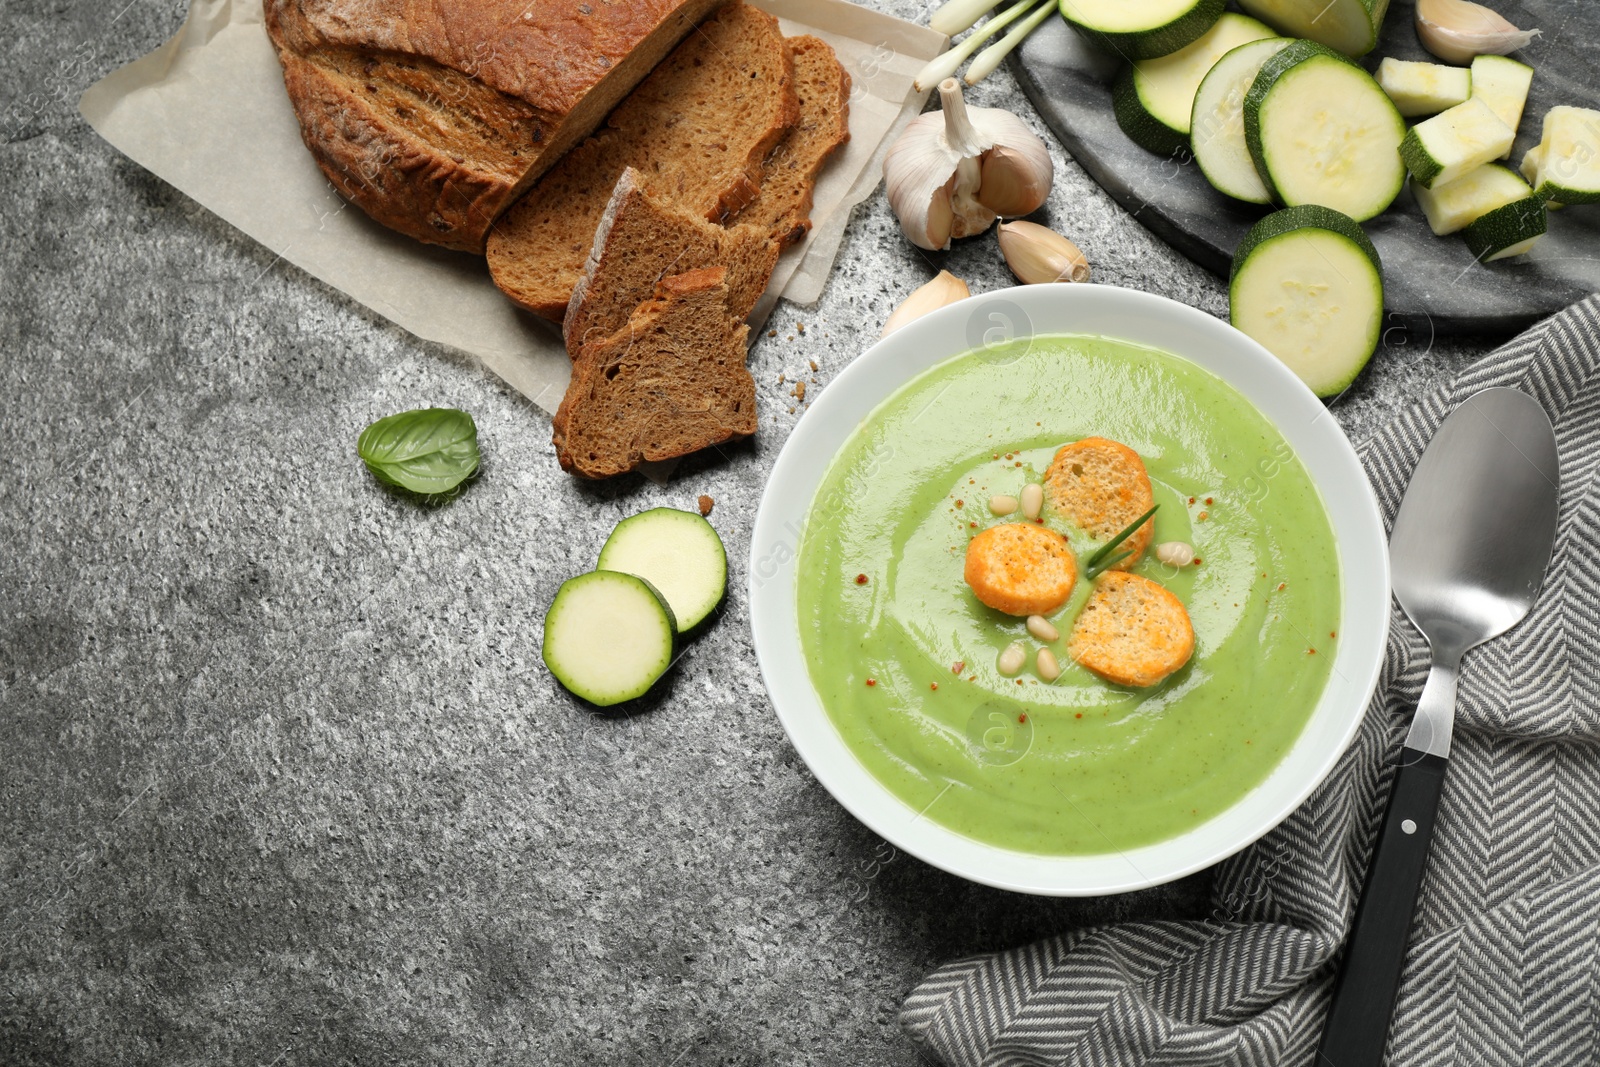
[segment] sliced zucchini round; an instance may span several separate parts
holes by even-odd
[[[1247,93],[1243,112],[1247,145],[1261,178],[1276,202],[1289,206],[1315,204],[1334,209],[1360,222],[1375,217],[1389,206],[1401,190],[1406,172],[1397,150],[1406,133],[1404,122],[1390,99],[1364,69],[1336,51],[1310,40],[1297,40],[1266,60]]]
[[[1384,294],[1379,254],[1358,224],[1352,218],[1322,206],[1304,205],[1276,211],[1253,226],[1235,252],[1229,286],[1231,323],[1282,360],[1318,397],[1336,395],[1355,379],[1376,349],[1381,333]]]
[[[1202,81],[1218,60],[1239,45],[1276,36],[1265,24],[1243,15],[1227,12],[1205,33],[1182,49],[1161,57],[1139,61],[1126,68],[1113,87],[1114,112],[1123,130],[1139,145],[1159,154],[1169,154],[1189,142],[1194,97]]]
[[[1462,233],[1474,257],[1483,262],[1489,262],[1522,254],[1530,250],[1546,232],[1547,214],[1544,202],[1539,196],[1529,196],[1485,213],[1468,225]]]
[[[727,580],[727,560],[723,543],[709,522],[699,514],[665,507],[652,509],[624,520],[615,527],[600,551],[596,570],[625,572],[645,579],[662,595],[673,610],[680,633],[694,629],[712,613],[725,595]]]
[[[1312,40],[1352,57],[1365,55],[1375,47],[1390,0],[1240,0],[1240,5],[1246,12],[1263,20],[1286,36]]]
[[[1225,195],[1250,203],[1265,204],[1270,202],[1270,194],[1257,173],[1245,136],[1243,114],[1244,96],[1266,60],[1292,43],[1289,39],[1274,37],[1243,44],[1223,55],[1205,76],[1196,93],[1192,109],[1190,139],[1197,163],[1211,185]]]
[[[1204,34],[1223,14],[1226,0],[1059,0],[1060,11],[1068,23],[1094,45],[1109,53],[1128,60],[1150,59],[1176,52]]]
[[[558,681],[572,693],[598,706],[609,706],[644,695],[672,664],[676,624],[666,601],[643,578],[619,572],[598,570],[565,581],[556,594],[545,619],[542,652],[543,661]]]

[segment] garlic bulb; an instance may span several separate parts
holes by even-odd
[[[999,215],[1025,215],[1044,203],[1053,179],[1053,164],[1043,141],[1017,116],[1001,109],[967,108],[956,79],[948,77],[938,85],[943,111],[924,113],[912,121],[888,151],[883,165],[888,198],[906,236],[919,247],[931,250],[947,249],[952,238],[969,236],[985,232]]]
[[[880,336],[886,336],[917,318],[969,296],[970,290],[967,284],[946,270],[941,270],[935,278],[912,292],[891,314],[886,321]]]
[[[1416,8],[1416,27],[1419,39],[1427,50],[1447,62],[1467,64],[1478,54],[1504,55],[1523,47],[1541,33],[1538,29],[1521,30],[1493,10],[1468,0],[1418,0]]]
[[[998,237],[1001,250],[1008,265],[1019,280],[1027,284],[1062,282],[1088,282],[1090,275],[1089,265],[1083,254],[1073,242],[1046,227],[1024,221],[1000,224]]]

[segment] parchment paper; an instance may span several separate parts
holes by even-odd
[[[518,309],[493,286],[484,259],[421,244],[378,225],[337,195],[305,149],[264,24],[261,0],[193,0],[185,23],[169,42],[91,85],[79,101],[80,114],[114,147],[292,263],[420,337],[470,354],[546,411],[555,411],[569,378],[569,363],[556,328]],[[849,144],[830,162],[816,189],[811,237],[785,254],[754,317],[758,326],[780,294],[805,305],[817,300],[836,256],[850,209],[877,187],[881,155],[895,132],[920,110],[927,94],[912,93],[913,75],[946,44],[942,34],[839,0],[751,0],[780,18],[784,34],[811,33],[829,42],[852,77]]]

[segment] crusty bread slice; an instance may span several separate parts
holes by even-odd
[[[1060,448],[1046,472],[1044,484],[1051,509],[1100,541],[1109,540],[1152,507],[1154,495],[1148,473],[1138,452],[1118,442],[1099,437],[1089,437]],[[1117,551],[1132,550],[1132,555],[1113,566],[1126,571],[1139,561],[1153,536],[1154,519],[1150,519],[1124,541]]]
[[[754,201],[737,216],[736,221],[766,228],[786,247],[800,241],[810,229],[814,186],[821,171],[832,154],[849,140],[849,104],[851,80],[830,45],[818,38],[807,35],[787,38],[793,60],[800,117],[764,164],[760,189]]]
[[[623,172],[597,229],[591,249],[568,306],[563,328],[569,354],[575,360],[585,342],[608,337],[625,325],[635,308],[648,299],[662,278],[709,266],[726,266],[729,311],[742,321],[760,298],[778,258],[779,246],[764,230],[748,225],[724,227],[667,204],[645,192],[639,172],[630,167]]]
[[[490,224],[533,180],[590,132],[721,0],[630,0],[626,3],[575,3],[570,0],[498,0],[417,4],[394,0],[264,0],[266,28],[283,68],[286,86],[307,146],[331,183],[376,220],[420,240],[481,254]]]
[[[727,308],[726,269],[716,266],[667,277],[657,287],[654,296],[635,310],[624,327],[609,338],[583,345],[573,369],[573,377],[553,422],[553,437],[560,466],[572,473],[596,479],[631,471],[644,461],[670,459],[756,432],[755,385],[745,361],[748,327]]]
[[[613,113],[598,133],[570,152],[496,222],[486,245],[493,280],[518,304],[548,319],[562,320],[615,183],[628,165],[637,168],[651,191],[694,213],[717,222],[750,204],[759,187],[762,163],[798,116],[792,59],[774,17],[735,0],[691,34]]]
[[[1094,589],[1074,625],[1068,646],[1071,658],[1105,680],[1121,685],[1145,688],[1159,683],[1186,664],[1194,651],[1195,637],[1190,618],[1180,599],[1160,585],[1142,577],[1111,570],[1097,580]]]
[[[787,38],[793,58],[800,117],[762,166],[762,186],[754,201],[738,214],[735,224],[724,229],[647,193],[643,176],[631,166],[623,172],[598,225],[590,251],[567,307],[563,325],[569,354],[574,358],[585,340],[608,336],[624,324],[632,309],[648,297],[661,277],[705,266],[727,266],[730,309],[742,317],[748,315],[764,292],[782,246],[800,240],[810,227],[809,213],[816,176],[832,152],[848,140],[849,79],[829,45],[814,36]]]

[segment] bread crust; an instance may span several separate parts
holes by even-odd
[[[597,124],[695,24],[724,0],[629,0],[625,4],[560,0],[264,0],[267,29],[284,70],[286,88],[305,142],[331,183],[378,222],[426,242],[481,254],[490,225],[524,188]]]

